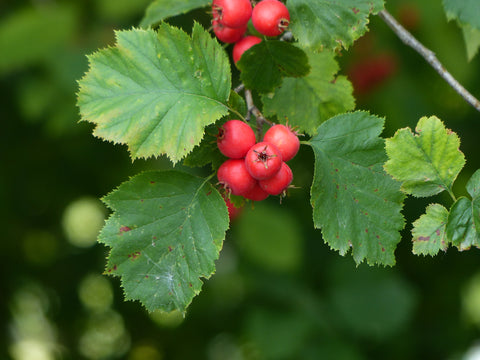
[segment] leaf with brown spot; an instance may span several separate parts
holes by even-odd
[[[318,133],[310,142],[315,154],[315,171],[311,191],[311,199],[315,228],[321,228],[324,240],[332,248],[344,255],[351,249],[355,261],[359,263],[365,260],[370,264],[394,265],[395,261],[394,253],[396,246],[400,240],[400,231],[405,224],[401,212],[404,196],[400,191],[400,185],[383,171],[383,165],[386,158],[383,139],[379,137],[383,127],[384,120],[364,112],[358,111],[337,116],[326,121],[318,129]],[[381,243],[379,243],[377,236],[381,237]]]
[[[218,258],[228,224],[228,212],[223,198],[206,180],[189,174],[173,170],[147,172],[137,175],[106,196],[103,200],[113,212],[100,233],[99,241],[111,247],[106,272],[112,275],[120,276],[126,299],[138,300],[150,311],[158,309],[168,312],[177,309],[183,312],[202,287],[201,278],[209,278],[215,270],[215,262]],[[131,230],[124,232],[118,231],[128,220]],[[139,199],[145,200],[140,204]]]
[[[413,223],[412,235],[413,247],[413,253],[419,255],[436,255],[441,250],[445,251],[447,249],[449,242],[447,239],[446,231],[446,227],[448,215],[448,210],[440,204],[430,204],[427,208],[425,213]]]

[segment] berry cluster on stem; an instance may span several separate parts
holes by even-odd
[[[248,23],[251,19],[254,28],[261,34],[268,37],[274,37],[282,34],[288,28],[290,17],[287,7],[280,0],[262,0],[252,7],[250,0],[213,0],[212,5],[212,22],[213,32],[219,40],[225,43],[233,43],[233,58],[235,65],[239,60],[243,53],[251,47],[261,42],[262,39],[253,35],[247,35],[248,27]]]
[[[293,174],[286,162],[295,156],[299,147],[299,141],[297,135],[289,127],[282,125],[275,125],[266,119],[254,104],[251,91],[243,88],[247,107],[247,114],[244,120],[249,121],[251,116],[255,115],[257,136],[248,123],[241,120],[229,120],[220,128],[217,137],[217,144],[220,152],[228,158],[219,168],[217,172],[218,181],[225,190],[224,197],[229,209],[230,218],[234,217],[237,213],[229,199],[230,195],[240,196],[251,201],[261,201],[272,195],[285,196],[286,190],[293,180]],[[260,37],[247,34],[250,19],[254,28],[259,33],[267,37],[275,37],[280,35],[288,28],[290,17],[287,7],[279,0],[261,0],[253,7],[250,0],[212,0],[212,20],[213,32],[219,40],[225,43],[233,43],[232,57],[235,64],[240,60],[244,52],[263,41]],[[265,123],[272,125],[262,141],[262,130]]]
[[[236,119],[227,121],[219,130],[217,137],[217,145],[221,153],[229,158],[219,168],[217,172],[218,181],[225,191],[226,199],[231,195],[241,196],[246,199],[253,201],[261,201],[272,195],[284,196],[293,179],[293,174],[286,162],[292,159],[298,151],[300,144],[297,134],[288,126],[280,124],[274,125],[267,130],[262,141],[256,142],[255,134],[251,127],[245,122]]]

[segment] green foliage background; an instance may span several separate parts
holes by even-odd
[[[92,124],[80,122],[76,104],[77,81],[87,69],[86,55],[114,43],[114,31],[139,25],[148,1],[21,1],[0,2],[0,119],[3,126],[0,132],[0,215],[3,230],[0,245],[0,359],[33,359],[31,351],[42,348],[53,359],[322,359],[464,359],[480,337],[480,273],[478,249],[459,253],[454,247],[433,257],[412,255],[411,230],[408,226],[395,254],[397,265],[391,269],[356,265],[351,257],[341,257],[321,240],[320,230],[315,230],[308,195],[313,176],[313,151],[305,145],[292,163],[297,189],[280,206],[274,198],[245,211],[228,232],[215,274],[204,283],[202,293],[194,299],[184,318],[175,314],[148,314],[138,303],[124,302],[118,279],[103,276],[106,248],[94,241],[107,210],[96,200],[143,169],[166,169],[171,165],[167,159],[131,161],[126,147],[107,143],[91,136]],[[391,137],[398,128],[414,128],[420,117],[435,115],[459,135],[467,163],[454,186],[457,196],[467,195],[465,184],[480,164],[477,141],[480,131],[480,114],[464,102],[417,54],[404,46],[379,18],[373,17],[367,34],[341,55],[339,76],[350,76],[355,65],[384,53],[395,58],[396,73],[368,93],[358,93],[356,107],[386,118],[383,137]],[[408,1],[388,0],[386,7],[396,18],[412,24],[411,30],[474,95],[480,96],[480,56],[468,61],[462,31],[455,21],[448,22],[441,3],[435,0]],[[404,214],[409,224],[421,216],[430,202],[452,203],[445,193],[426,199],[407,198]],[[190,32],[193,16],[204,25],[210,20],[203,12],[198,11],[168,20]]]

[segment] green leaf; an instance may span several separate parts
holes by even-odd
[[[247,89],[256,90],[262,93],[270,92],[281,85],[283,77],[299,77],[307,75],[310,69],[307,56],[301,49],[285,41],[271,40],[265,40],[260,43],[252,47],[245,52],[237,63],[237,66],[241,72],[240,78]]]
[[[192,152],[187,155],[183,161],[184,165],[192,167],[199,167],[211,164],[213,171],[216,171],[227,158],[222,154],[220,152],[217,145],[217,136],[219,131],[219,127],[223,125],[228,119],[239,119],[237,112],[245,115],[247,111],[245,101],[242,97],[232,90],[230,96],[228,103],[230,108],[236,111],[235,114],[232,110],[229,117],[210,125],[205,128],[205,135],[200,144],[195,147]]]
[[[277,115],[280,120],[286,116],[290,125],[298,127],[298,131],[314,134],[321,123],[333,116],[354,109],[356,100],[352,97],[353,88],[350,82],[343,76],[334,77],[339,68],[332,52],[326,51],[318,53],[307,52],[311,66],[311,72],[303,78],[285,78],[281,88],[276,89],[274,93],[266,94],[262,97],[264,115]]]
[[[460,251],[467,250],[472,246],[480,247],[480,234],[475,227],[474,216],[473,212],[472,201],[464,197],[460,197],[451,208],[446,229],[447,235],[452,242]]]
[[[155,0],[149,5],[143,18],[140,23],[140,26],[144,28],[160,23],[163,20],[169,17],[185,13],[194,9],[206,6],[211,3],[211,0],[174,0],[176,1],[168,0]]]
[[[424,117],[420,119],[417,125],[415,134],[408,128],[398,130],[394,136],[386,140],[386,149],[389,159],[385,165],[385,170],[392,176],[403,183],[402,190],[409,194],[419,197],[431,196],[446,190],[450,192],[454,181],[465,163],[464,154],[459,150],[460,140],[455,133],[445,128],[442,122],[436,116]]]
[[[445,11],[449,20],[455,19],[464,24],[468,24],[477,29],[480,29],[480,2],[477,0],[443,0],[443,3]]]
[[[479,198],[480,196],[480,169],[473,174],[469,180],[466,185],[466,189],[473,199]]]
[[[417,255],[436,255],[441,250],[446,251],[449,242],[445,232],[449,212],[446,208],[438,204],[430,204],[427,208],[425,213],[413,223],[412,235],[413,237],[413,253]]]
[[[462,30],[466,46],[467,56],[469,61],[471,61],[476,54],[478,53],[478,49],[480,48],[480,30],[472,27],[468,25],[464,25],[463,27],[462,25]]]
[[[480,170],[477,170],[471,177],[468,182],[466,186],[468,192],[472,198],[472,202],[473,218],[476,229],[480,234]]]
[[[384,0],[344,0],[340,1],[332,0],[288,0],[288,6],[291,16],[290,28],[292,32],[302,46],[317,49],[335,49],[339,50],[343,48],[347,49],[352,43],[366,32],[370,14],[375,14],[382,10],[384,6]]]
[[[468,249],[472,246],[480,247],[480,170],[477,170],[469,180],[466,186],[468,193],[472,196],[472,201],[463,196],[457,200],[452,207],[448,220],[447,229],[447,235],[451,238],[453,245],[457,246],[460,250],[464,250]]]
[[[90,69],[80,82],[80,91],[78,99],[82,119],[96,124],[94,135],[115,143],[127,144],[133,159],[166,154],[175,163],[191,151],[202,139],[205,127],[228,113],[227,102],[229,96],[231,84],[230,64],[224,50],[200,25],[195,24],[191,37],[181,30],[163,23],[158,31],[137,29],[117,32],[117,43],[115,47],[102,50],[90,56]]]
[[[176,309],[183,312],[190,303],[193,297],[200,292],[202,285],[201,277],[208,278],[216,271],[214,262],[218,257],[228,225],[228,215],[225,203],[220,194],[206,181],[188,174],[176,171],[157,171],[141,173],[123,184],[117,189],[102,199],[114,212],[100,233],[99,241],[111,247],[106,273],[120,276],[127,300],[139,300],[150,312],[159,309],[167,312]]]
[[[334,249],[339,251],[342,256],[352,248],[352,254],[357,264],[366,259],[369,264],[393,265],[395,261],[394,254],[395,248],[400,239],[399,231],[404,227],[404,221],[401,212],[404,196],[400,191],[400,185],[384,172],[382,166],[386,158],[383,139],[379,137],[383,126],[384,120],[364,112],[356,112],[337,116],[326,121],[318,128],[318,134],[310,142],[315,154],[315,171],[311,191],[311,201],[315,228],[321,228],[324,240]]]
[[[480,46],[480,2],[477,0],[443,0],[444,7],[448,20],[456,20],[462,30],[466,46],[467,55],[469,62],[476,54]]]

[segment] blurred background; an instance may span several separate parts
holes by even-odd
[[[165,159],[131,162],[125,147],[109,144],[91,136],[92,125],[81,121],[76,106],[77,82],[88,68],[86,55],[114,43],[114,30],[137,26],[150,0],[9,0],[0,2],[0,188],[0,325],[0,359],[31,360],[78,359],[216,359],[480,359],[480,255],[477,249],[460,253],[454,248],[433,258],[412,255],[409,224],[396,254],[398,263],[393,269],[355,265],[351,256],[341,257],[324,244],[319,230],[314,230],[308,196],[312,177],[313,153],[305,146],[291,163],[298,188],[281,205],[273,198],[242,212],[229,229],[214,277],[205,282],[203,291],[193,301],[185,317],[177,313],[147,313],[139,303],[124,302],[118,279],[102,276],[107,249],[96,243],[96,236],[109,212],[98,199],[143,169],[170,167]],[[340,56],[341,74],[348,75],[355,87],[358,108],[386,117],[385,137],[392,136],[397,128],[415,125],[420,117],[436,115],[460,136],[467,163],[454,188],[457,196],[465,194],[465,182],[480,165],[477,140],[480,133],[480,114],[463,101],[415,52],[404,46],[378,17],[371,18],[370,32]],[[465,87],[480,98],[480,55],[468,63],[461,31],[454,22],[447,22],[440,0],[387,0],[387,9],[430,49]],[[437,199],[407,199],[404,214],[410,224],[423,213],[428,202],[439,201],[450,207],[450,200],[440,195]],[[208,17],[201,11],[170,20],[190,30],[193,16],[208,24]]]

